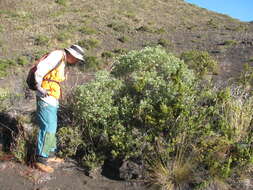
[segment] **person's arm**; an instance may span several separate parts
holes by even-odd
[[[59,62],[62,58],[63,57],[63,53],[61,50],[58,50],[51,52],[46,58],[38,63],[36,72],[35,73],[36,86],[38,91],[44,96],[47,96],[47,91],[41,87],[42,81],[46,74],[56,67]]]

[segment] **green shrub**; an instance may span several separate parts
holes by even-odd
[[[189,69],[185,63],[160,47],[148,47],[139,51],[133,51],[117,58],[110,74],[106,71],[96,73],[94,79],[85,84],[79,86],[71,97],[72,101],[68,102],[74,125],[69,132],[61,132],[62,142],[66,155],[78,156],[78,160],[85,166],[90,169],[102,164],[107,159],[116,159],[121,161],[130,159],[139,161],[150,167],[150,180],[164,188],[168,185],[175,187],[195,188],[203,186],[208,182],[218,179],[225,183],[243,168],[249,167],[253,159],[252,143],[253,133],[252,129],[253,99],[243,91],[234,93],[234,89],[217,90],[210,85],[202,86],[201,78],[195,76],[194,71]]]
[[[98,74],[94,81],[79,87],[75,94],[75,98],[73,108],[73,112],[78,122],[86,133],[95,140],[102,140],[106,142],[94,147],[98,150],[92,150],[97,154],[102,154],[97,151],[102,149],[106,155],[110,155],[116,158],[128,158],[141,156],[144,150],[152,148],[151,145],[155,136],[163,131],[169,129],[168,123],[175,120],[179,115],[186,105],[185,101],[191,101],[191,89],[194,77],[192,72],[186,68],[183,62],[159,48],[148,48],[139,52],[133,51],[126,55],[121,57],[115,65],[111,76],[107,73]],[[125,75],[129,76],[124,81],[121,77],[125,78]],[[143,148],[143,141],[147,144]],[[171,111],[174,106],[175,112]],[[120,77],[118,80],[113,77]],[[171,80],[168,84],[169,79]]]
[[[111,132],[115,131],[113,129],[116,124],[114,120],[116,116],[117,111],[117,107],[113,105],[113,101],[112,97],[114,96],[116,91],[121,85],[120,81],[111,78],[108,73],[104,71],[96,74],[96,78],[92,81],[86,85],[79,86],[74,93],[73,99],[72,99],[70,108],[72,108],[71,113],[73,113],[75,120],[78,124],[74,126],[76,128],[68,129],[69,132],[63,132],[67,129],[64,128],[61,134],[62,138],[60,140],[64,147],[63,153],[66,152],[72,155],[77,151],[79,152],[79,160],[81,157],[82,165],[90,169],[102,163],[105,158],[104,157],[110,150],[110,145],[108,141]],[[82,142],[78,141],[81,137]]]
[[[95,56],[87,56],[85,59],[85,67],[90,70],[97,70],[101,64],[101,61]]]
[[[217,74],[218,70],[218,65],[217,61],[212,58],[208,53],[209,52],[192,50],[192,51],[185,52],[181,54],[180,58],[191,68],[201,77],[202,77],[207,74]]]
[[[63,157],[71,157],[77,154],[78,147],[82,146],[83,141],[82,140],[81,134],[79,130],[79,128],[76,128],[69,126],[65,127],[60,128],[57,134],[58,140],[58,146],[60,150],[59,155]]]

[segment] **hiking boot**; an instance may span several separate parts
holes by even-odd
[[[47,162],[61,163],[65,162],[64,161],[64,159],[57,157],[52,157],[48,158]]]
[[[53,173],[54,171],[55,170],[51,167],[45,164],[38,162],[36,162],[35,165],[36,168],[43,172],[49,173]]]
[[[49,167],[48,162],[47,160],[49,159],[39,156],[38,156],[36,161],[35,163],[35,167],[40,170],[47,173],[53,173],[54,171],[54,170],[50,165]]]
[[[51,163],[49,162],[59,163],[63,163],[64,161],[64,159],[57,157],[55,155],[52,151],[49,155],[48,159],[47,157],[47,162],[48,162]]]

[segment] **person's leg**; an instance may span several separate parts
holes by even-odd
[[[50,105],[42,100],[38,98],[37,103],[37,119],[40,129],[38,134],[37,147],[37,155],[38,159],[37,161],[45,165],[50,152],[56,149],[56,135],[55,137],[57,126],[57,109],[59,108]],[[42,161],[44,160],[45,162]]]

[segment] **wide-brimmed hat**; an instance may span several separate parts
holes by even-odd
[[[71,45],[69,48],[65,48],[65,50],[69,52],[71,55],[80,60],[84,61],[84,51],[80,46],[73,44],[75,45]]]

